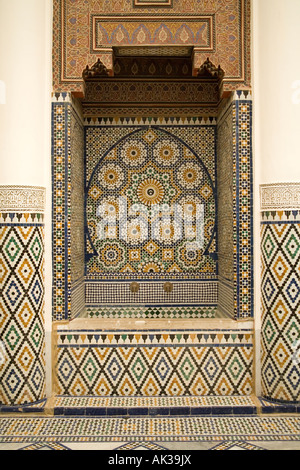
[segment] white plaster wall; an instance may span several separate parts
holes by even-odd
[[[45,93],[47,72],[46,39],[45,29],[46,23],[46,7],[49,0],[0,0],[0,49],[1,53],[0,68],[0,80],[5,83],[6,93],[5,103],[0,106],[0,149],[1,163],[0,184],[44,185],[44,169],[46,162],[44,157],[45,141],[45,109],[47,105]]]
[[[254,37],[253,50],[253,77],[255,111],[256,158],[260,163],[260,183],[295,182],[300,181],[300,148],[299,144],[300,126],[300,0],[253,0]]]
[[[0,0],[0,185],[14,185],[41,186],[46,188],[45,225],[46,229],[45,252],[45,306],[47,365],[47,394],[50,395],[51,365],[51,336],[52,285],[51,232],[51,100],[52,78],[52,0]]]

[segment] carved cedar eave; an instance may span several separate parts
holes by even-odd
[[[100,59],[97,60],[97,61],[91,68],[87,65],[82,74],[83,79],[85,82],[89,80],[96,80],[102,78],[106,78],[110,76],[109,72],[105,65],[102,63]]]
[[[98,58],[97,62],[91,67],[87,66],[83,71],[82,75],[84,82],[100,79],[112,77],[114,74],[111,73],[99,58]],[[199,69],[198,72],[194,78],[203,79],[210,79],[215,80],[219,82],[223,81],[225,74],[222,68],[221,70],[220,64],[217,68],[208,58]],[[145,69],[145,64],[142,63],[148,58],[138,57],[130,57],[130,60],[133,61],[129,70],[133,70],[135,65],[137,69],[140,62],[141,64],[141,70]],[[162,58],[158,57],[159,58],[151,58],[150,61],[152,67],[155,67],[155,61],[162,61]],[[129,78],[142,78],[142,76],[136,72],[132,71],[132,76]],[[188,77],[185,72],[185,77],[178,77],[181,78],[192,78],[192,76]],[[168,77],[169,73],[166,73],[163,78],[172,78]],[[168,58],[169,60],[167,64],[170,68],[170,60],[173,58]],[[187,69],[188,70],[187,64],[184,64]],[[155,76],[154,71],[153,73],[153,79]],[[120,76],[121,79],[125,77]],[[145,75],[144,78],[148,78]],[[178,59],[176,56],[175,60]],[[164,58],[165,62],[167,60]],[[128,70],[127,75],[128,77]]]
[[[224,71],[219,67],[215,67],[208,58],[198,72],[197,76],[193,76],[193,68],[189,67],[189,73],[183,75],[170,73],[167,69],[172,67],[170,57],[156,58],[158,74],[152,73],[149,78],[148,70],[154,62],[154,58],[146,59],[134,56],[130,60],[129,65],[123,73],[117,73],[113,76],[100,59],[91,67],[87,66],[82,75],[84,80],[84,97],[82,103],[85,110],[95,108],[98,103],[103,107],[115,107],[126,106],[131,108],[139,106],[144,108],[165,107],[173,108],[186,107],[218,108],[222,95]],[[132,69],[135,64],[134,60],[138,62],[140,73],[132,71],[132,76],[128,71]],[[163,69],[167,70],[166,74],[161,73]],[[179,62],[183,67],[187,64]],[[176,62],[182,58],[175,58]]]
[[[207,59],[202,65],[199,69],[197,74],[197,78],[208,78],[215,79],[221,82],[224,79],[225,73],[221,68],[220,65],[217,67],[211,62],[209,58],[207,58]]]

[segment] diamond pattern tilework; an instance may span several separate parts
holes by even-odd
[[[0,315],[1,334],[0,339],[5,344],[5,360],[0,366],[0,405],[14,405],[35,402],[44,398],[45,390],[45,362],[44,305],[44,232],[43,215],[39,214],[17,213],[2,213],[0,217],[0,228],[1,232],[0,245],[1,286]]]
[[[116,450],[121,451],[146,450],[155,451],[160,451],[165,450],[165,448],[154,443],[148,442],[141,442],[137,443],[135,442],[131,442],[133,443],[128,443],[117,448]]]
[[[131,332],[122,331],[118,332],[84,331],[69,332],[63,331],[58,332],[57,359],[56,373],[57,377],[57,394],[75,396],[91,395],[100,396],[173,396],[193,395],[200,396],[212,395],[225,396],[233,395],[246,396],[251,394],[253,390],[252,370],[253,364],[253,338],[252,331],[175,331]]]
[[[39,450],[37,451],[44,450],[52,450],[56,451],[61,450],[69,450],[67,447],[59,443],[55,443],[51,442],[46,444],[44,443],[38,443],[27,446],[21,449],[22,450],[26,451]]]
[[[240,442],[226,442],[222,443],[211,449],[209,450],[216,450],[220,451],[231,450],[239,450],[237,451],[245,450],[249,451],[251,450],[258,451],[265,450],[262,448],[242,441]]]
[[[300,211],[273,211],[262,213],[261,236],[262,258],[262,300],[263,304],[262,343],[262,363],[263,393],[265,397],[276,400],[299,402],[300,398],[299,347],[300,335],[299,315],[300,303],[299,274],[300,270]]]

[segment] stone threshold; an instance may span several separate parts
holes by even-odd
[[[254,321],[250,319],[236,320],[220,318],[208,319],[137,319],[127,318],[112,319],[76,318],[69,321],[53,323],[53,331],[62,333],[63,331],[70,332],[87,330],[88,331],[126,331],[148,331],[159,330],[163,331],[176,330],[222,330],[226,329],[231,330],[253,330],[254,326]]]

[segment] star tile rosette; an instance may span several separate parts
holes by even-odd
[[[184,142],[163,129],[146,127],[135,129],[104,154],[99,153],[87,187],[86,209],[87,243],[87,274],[104,275],[109,273],[120,279],[129,274],[144,278],[150,275],[158,278],[173,277],[191,274],[216,273],[215,249],[215,221],[216,213],[214,175],[199,156]],[[201,230],[201,244],[197,237]]]

